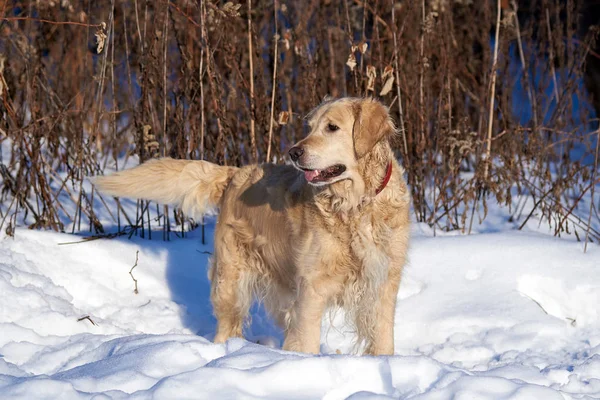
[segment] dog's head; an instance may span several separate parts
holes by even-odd
[[[376,144],[396,130],[390,118],[388,109],[381,103],[372,99],[343,98],[335,100],[326,100],[309,114],[307,118],[312,132],[288,151],[294,166],[304,172],[306,180],[312,185],[319,186],[330,184],[345,179],[352,179],[357,170],[360,160],[372,150]]]

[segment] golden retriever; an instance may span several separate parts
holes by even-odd
[[[409,239],[409,192],[388,140],[395,130],[387,108],[374,99],[343,98],[326,100],[308,115],[311,133],[288,151],[293,165],[266,164],[237,167],[220,166],[204,161],[175,160],[168,158],[149,161],[135,168],[97,179],[95,183],[101,191],[116,196],[147,199],[162,203],[178,205],[188,216],[199,217],[213,208],[220,209],[215,231],[215,250],[209,274],[211,282],[211,299],[218,324],[214,342],[221,343],[232,337],[241,337],[250,306],[255,299],[262,300],[270,314],[285,331],[284,350],[312,353],[320,352],[321,319],[328,306],[341,306],[355,326],[359,344],[368,355],[394,354],[393,332],[396,300]]]

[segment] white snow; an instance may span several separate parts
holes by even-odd
[[[260,307],[253,308],[247,340],[233,339],[222,345],[211,344],[215,323],[211,313],[206,266],[212,244],[201,245],[199,230],[165,243],[158,231],[152,240],[124,237],[61,245],[82,240],[82,236],[18,229],[14,238],[0,238],[0,398],[46,399],[129,398],[221,399],[236,398],[300,399],[310,398],[341,399],[600,399],[600,248],[593,243],[584,254],[581,242],[531,231],[521,232],[508,228],[496,233],[481,233],[469,236],[433,236],[428,228],[415,224],[410,254],[398,299],[395,336],[396,355],[391,357],[362,357],[336,354],[350,351],[353,337],[340,312],[328,313],[323,322],[322,356],[312,356],[281,351],[282,336]],[[139,294],[134,294],[134,282],[130,273],[139,250],[138,265],[131,272],[138,281]],[[212,241],[212,225],[207,225],[207,239]]]

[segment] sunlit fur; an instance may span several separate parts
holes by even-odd
[[[311,133],[299,143],[305,151],[296,166],[265,164],[239,168],[218,166],[207,162],[164,159],[148,162],[138,167],[106,177],[97,178],[95,182],[100,189],[115,196],[139,197],[182,206],[184,212],[196,218],[214,206],[220,210],[215,232],[215,253],[209,273],[212,303],[218,322],[215,342],[223,342],[231,337],[241,336],[252,301],[261,300],[275,320],[285,331],[284,349],[317,354],[320,350],[321,320],[326,307],[343,307],[357,331],[357,346],[369,354],[392,354],[394,350],[393,331],[396,299],[409,239],[409,195],[403,176],[403,170],[395,159],[387,139],[395,131],[386,108],[378,102],[370,99],[345,98],[325,101],[309,115]],[[329,184],[316,186],[308,184],[298,167],[319,169],[342,163],[348,169]],[[384,179],[388,162],[393,164],[391,179],[383,191],[376,196],[376,190]],[[339,126],[339,130],[330,133],[326,128],[329,122]]]

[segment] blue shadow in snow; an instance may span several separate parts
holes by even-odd
[[[205,244],[202,244],[202,231],[201,226],[190,232],[186,232],[183,238],[180,233],[171,232],[169,241],[163,240],[163,231],[153,230],[149,240],[146,230],[146,237],[142,238],[134,235],[130,238],[123,236],[112,240],[133,243],[145,254],[159,256],[166,253],[166,279],[173,301],[182,307],[181,320],[183,326],[200,336],[212,340],[216,330],[216,320],[212,312],[212,306],[210,300],[210,283],[208,277],[209,260],[214,250],[214,231],[215,223],[214,219],[207,219],[205,226]],[[282,332],[274,323],[260,304],[254,304],[250,311],[250,323],[245,330],[245,335],[248,340],[257,341],[266,336],[276,338],[281,344],[283,336]]]

